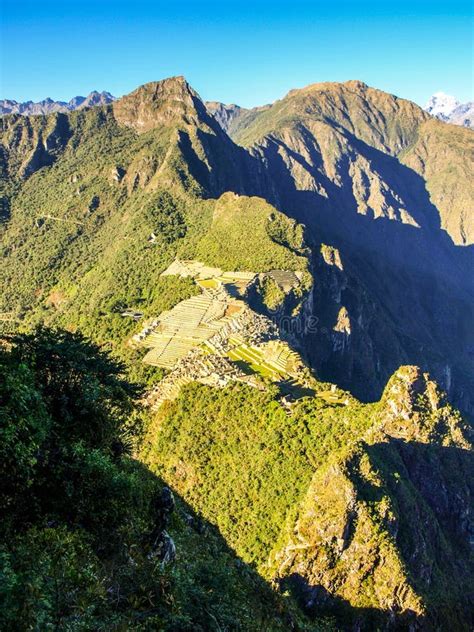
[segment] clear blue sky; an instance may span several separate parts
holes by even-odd
[[[399,0],[385,1],[331,0],[306,2],[291,0],[285,2],[224,0],[215,1],[157,0],[75,0],[1,0],[0,97],[19,100],[51,98],[67,100],[76,95],[105,89],[119,96],[146,82],[182,73],[204,99],[212,99],[252,106],[269,102],[284,95],[289,89],[320,81],[338,81],[356,79],[423,104],[434,91],[442,90],[464,100],[473,99],[473,35],[472,4],[470,0]]]

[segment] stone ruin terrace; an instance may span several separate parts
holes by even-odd
[[[197,381],[210,386],[221,387],[226,385],[232,380],[244,382],[258,387],[257,381],[251,376],[247,375],[234,363],[222,356],[203,353],[201,349],[195,348],[189,352],[187,356],[180,361],[175,368],[150,391],[145,396],[144,403],[155,411],[166,401],[172,401],[178,396],[182,387],[191,382]]]
[[[202,291],[201,295],[195,296],[181,302],[169,311],[163,312],[159,318],[146,325],[139,334],[133,335],[132,342],[150,349],[142,361],[155,366],[171,369],[195,347],[201,345],[224,329],[230,334],[237,327],[236,320],[246,307],[245,303],[239,298],[244,293],[247,286],[256,275],[250,272],[223,272],[219,269],[209,267],[194,261],[186,262],[175,261],[162,275],[190,276],[195,278]]]
[[[223,386],[232,381],[241,381],[258,388],[263,388],[262,379],[279,383],[287,392],[294,395],[307,387],[307,371],[299,355],[280,339],[278,328],[270,319],[253,311],[243,300],[248,286],[258,276],[252,272],[224,272],[195,261],[181,261],[175,260],[161,276],[174,275],[194,278],[201,289],[201,294],[183,301],[148,324],[131,339],[133,343],[149,349],[143,360],[146,363],[169,370],[169,374],[149,392],[145,399],[146,404],[156,409],[166,400],[173,400],[185,384],[195,381],[215,386]],[[290,271],[273,271],[266,273],[287,290],[300,282],[296,274]]]

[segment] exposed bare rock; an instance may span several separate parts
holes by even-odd
[[[115,117],[119,123],[131,127],[141,134],[162,125],[167,126],[174,121],[182,121],[189,125],[198,125],[205,109],[197,94],[182,76],[178,76],[158,82],[153,82],[146,84],[115,102],[113,106]]]
[[[40,117],[36,118],[13,116],[2,119],[3,140],[2,147],[4,159],[7,167],[9,176],[26,178],[41,168],[52,164],[64,149],[71,135],[69,120],[64,114],[57,113],[47,118]]]
[[[343,266],[341,258],[340,253],[336,248],[322,244],[320,249],[324,262],[328,265],[334,265],[342,271],[343,270]]]
[[[416,141],[401,158],[404,163],[419,173],[425,180],[433,203],[439,209],[441,226],[452,238],[455,243],[467,246],[474,243],[474,216],[472,204],[474,197],[474,179],[472,175],[472,166],[474,162],[474,131],[447,125],[436,120],[429,120],[421,126]],[[463,186],[457,186],[461,181]]]
[[[259,106],[251,109],[246,109],[234,104],[227,105],[220,102],[212,101],[207,101],[205,104],[208,111],[212,114],[219,124],[231,137],[239,131],[239,129],[246,126],[262,112],[270,108],[270,105]]]
[[[122,181],[126,174],[126,170],[119,166],[116,166],[112,169],[111,174],[111,178],[114,182],[119,183]]]
[[[209,101],[204,103],[209,111],[227,133],[233,121],[237,118],[237,119],[245,113],[249,111],[234,104],[225,105],[224,103]]]
[[[397,370],[390,380],[385,389],[382,400],[384,408],[382,430],[392,437],[401,439],[405,441],[434,442],[442,441],[443,445],[455,445],[467,450],[472,449],[471,443],[474,436],[468,425],[455,413],[447,405],[446,396],[428,374],[415,366],[404,366]]]

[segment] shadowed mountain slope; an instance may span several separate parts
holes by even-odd
[[[317,84],[293,91],[257,116],[234,135],[265,167],[263,196],[304,224],[315,241],[328,244],[338,249],[345,268],[356,282],[347,279],[336,293],[339,309],[357,294],[359,307],[348,309],[353,328],[337,361],[339,367],[352,366],[355,356],[366,359],[355,374],[345,376],[334,367],[333,358],[323,359],[324,353],[312,359],[323,375],[364,397],[362,382],[369,376],[378,393],[396,365],[407,361],[428,366],[447,389],[453,392],[453,375],[472,374],[472,353],[473,283],[468,271],[473,269],[472,157],[474,136],[471,130],[454,128],[432,119],[415,104],[371,88],[360,82],[353,81],[343,84]],[[397,344],[390,343],[391,351],[372,333],[375,320],[383,327],[389,322]],[[327,335],[320,331],[317,342],[305,342],[309,350],[331,345]],[[360,311],[362,292],[371,298],[374,307]],[[472,386],[464,385],[457,390],[458,401],[465,400]],[[314,306],[314,315],[324,319],[325,308],[319,300]],[[394,362],[386,372],[387,362]],[[360,379],[361,387],[353,385]]]
[[[315,473],[287,544],[275,557],[279,575],[299,591],[298,577],[305,580],[303,593],[307,611],[330,605],[332,592],[359,609],[377,603],[381,611],[403,614],[423,629],[441,629],[448,624],[459,630],[468,628],[472,621],[472,594],[466,588],[472,581],[472,524],[469,518],[473,500],[474,459],[472,452],[472,432],[445,403],[435,384],[414,367],[402,367],[391,379],[385,390],[378,421],[355,447],[330,461]],[[332,606],[339,606],[336,598]]]
[[[204,102],[207,109],[214,117],[225,131],[232,137],[236,135],[240,129],[248,126],[252,120],[258,116],[260,112],[270,108],[271,105],[260,106],[250,109],[243,108],[234,104],[227,105],[219,102],[211,101]]]
[[[31,335],[0,339],[1,464],[0,504],[2,516],[0,527],[0,626],[1,630],[55,629],[60,632],[84,630],[190,632],[205,632],[218,629],[278,632],[314,632],[333,628],[310,622],[290,597],[279,594],[237,557],[217,531],[130,454],[139,436],[143,412],[131,401],[137,387],[124,379],[121,366],[80,335],[58,330],[38,329]]]
[[[327,611],[336,614],[344,629],[403,629],[442,630],[451,623],[459,630],[469,630],[473,596],[467,587],[472,584],[472,525],[473,479],[472,430],[448,404],[434,382],[416,367],[402,367],[391,379],[379,404],[365,406],[352,399],[343,407],[307,397],[292,409],[290,416],[268,395],[240,387],[220,391],[197,385],[188,388],[174,403],[161,410],[150,429],[145,461],[207,519],[213,522],[245,562],[254,564],[261,573],[293,593],[307,613],[316,617]]]

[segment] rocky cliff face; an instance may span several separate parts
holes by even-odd
[[[270,105],[259,106],[251,109],[243,108],[234,104],[225,104],[215,101],[209,101],[205,103],[207,109],[214,117],[225,131],[232,137],[239,132],[240,129],[244,128],[262,112],[270,108]]]
[[[454,243],[463,246],[472,246],[474,242],[474,220],[471,205],[474,194],[474,187],[471,170],[474,147],[474,135],[472,131],[450,127],[435,120],[427,121],[420,127],[416,141],[402,157],[402,161],[424,179],[432,203],[439,211],[441,228],[449,234]],[[462,188],[456,185],[462,181]]]
[[[313,258],[313,271],[314,285],[303,319],[312,325],[304,330],[301,347],[310,365],[316,369],[317,374],[332,382],[337,382],[341,387],[363,396],[376,400],[386,383],[388,373],[407,361],[407,354],[393,327],[393,322],[381,303],[367,290],[349,264],[344,261],[338,249],[323,244]],[[371,376],[369,385],[366,378],[367,374]]]
[[[459,226],[462,222],[463,211],[468,214],[469,208],[468,196],[460,198],[456,210],[452,208],[456,180],[471,186],[466,171],[466,155],[472,152],[473,137],[469,130],[458,130],[435,123],[421,108],[410,102],[371,88],[360,82],[352,81],[342,84],[315,84],[304,89],[291,91],[284,99],[278,101],[233,135],[235,140],[262,154],[268,163],[290,172],[297,192],[309,192],[319,195],[319,209],[328,200],[335,202],[335,196],[344,195],[336,201],[352,212],[375,218],[384,218],[419,227],[441,227],[447,230],[455,243],[470,244],[474,238],[465,228],[464,238],[460,239]],[[451,191],[452,197],[445,200],[440,196],[429,201],[424,182],[402,167],[404,163],[427,180],[426,185],[430,194],[440,163],[448,164],[457,171],[449,181],[446,174],[441,174],[445,188]],[[289,182],[281,192],[281,204],[295,205]],[[416,164],[408,158],[421,147],[425,148],[423,160]],[[457,227],[453,218],[450,231],[448,215],[457,217]],[[450,152],[450,160],[446,160],[445,150]],[[428,140],[431,150],[425,150]]]
[[[47,118],[32,118],[22,117],[17,115],[0,120],[0,124],[3,134],[3,140],[1,148],[1,161],[3,180],[3,185],[8,187],[8,178],[12,179],[18,177],[24,179],[43,167],[51,165],[64,149],[71,135],[68,117],[62,114],[55,114]]]
[[[162,81],[147,84],[115,102],[113,108],[115,118],[119,125],[129,127],[139,134],[172,132],[164,162],[157,170],[162,178],[168,173],[166,165],[176,170],[172,165],[180,162],[180,171],[188,171],[190,178],[208,195],[215,197],[228,190],[243,192],[249,171],[246,165],[245,152],[232,143],[214,117],[210,115],[199,96],[189,85],[183,77],[175,77]],[[153,163],[155,157],[150,153],[148,160]]]
[[[447,406],[435,384],[416,367],[402,367],[389,381],[382,400],[379,423],[352,449],[343,453],[315,472],[295,523],[289,530],[287,545],[274,553],[273,564],[280,583],[294,591],[307,611],[320,612],[326,608],[335,608],[354,629],[359,629],[359,617],[390,628],[403,625],[410,629],[441,629],[448,624],[459,630],[469,629],[473,608],[472,595],[465,587],[472,583],[473,507],[474,460],[472,454],[472,433],[453,410]]]
[[[205,102],[206,107],[218,122],[223,129],[228,133],[231,128],[234,121],[244,115],[248,110],[237,105],[233,104],[226,105],[222,103],[214,101]]]
[[[349,81],[344,83],[322,83],[310,85],[302,89],[292,90],[283,99],[276,102],[252,122],[252,128],[241,130],[236,140],[245,144],[253,142],[257,135],[262,138],[275,130],[275,122],[280,126],[284,122],[289,125],[297,120],[317,120],[341,127],[371,146],[394,155],[412,142],[418,126],[423,121],[429,118],[428,114],[411,102],[372,88],[360,81]]]
[[[191,88],[184,78],[180,76],[171,78],[165,81],[148,83],[116,102],[113,107],[116,120],[121,124],[132,128],[139,133],[143,133],[161,126],[166,126],[179,120],[191,125],[199,125],[201,116],[206,117],[206,111],[196,92]]]

